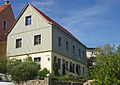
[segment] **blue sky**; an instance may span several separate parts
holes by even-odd
[[[33,5],[39,9],[47,15],[65,28],[69,31],[85,45],[88,47],[90,47],[103,46],[104,44],[119,45],[120,43],[120,0],[10,0],[10,2],[12,5],[13,10],[16,18],[26,4],[28,2],[29,2]],[[4,0],[0,0],[0,4],[4,4]]]

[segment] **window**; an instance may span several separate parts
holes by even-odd
[[[69,50],[69,44],[67,40],[66,43],[66,50]]]
[[[25,25],[31,25],[31,16],[27,16],[25,19]]]
[[[3,30],[5,30],[7,26],[7,25],[6,21],[3,21],[2,26]]]
[[[76,72],[79,76],[79,71],[78,64],[76,64]]]
[[[36,62],[40,62],[41,61],[41,57],[36,57],[38,58],[34,58],[35,63]]]
[[[70,72],[72,72],[72,62],[70,62]]]
[[[41,57],[38,57],[34,58],[34,61],[38,64],[40,65],[40,69],[41,67]]]
[[[79,49],[79,57],[81,57],[81,49]]]
[[[58,37],[58,46],[61,47],[61,37]]]
[[[58,69],[61,69],[61,59],[58,58]]]
[[[79,67],[79,75],[81,75],[81,66],[79,65],[78,69]]]
[[[72,71],[74,74],[75,70],[75,64],[73,64],[73,71]]]
[[[41,35],[38,35],[34,36],[34,45],[42,44],[41,43]]]
[[[68,61],[66,61],[66,71],[68,71]]]
[[[83,76],[84,74],[85,68],[83,66]]]
[[[16,48],[21,48],[22,46],[22,39],[16,39]]]
[[[75,46],[73,44],[73,53],[75,53]]]
[[[48,61],[50,61],[50,58],[48,58]]]
[[[84,56],[84,50],[83,52],[83,58]]]

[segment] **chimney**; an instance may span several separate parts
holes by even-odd
[[[5,0],[5,5],[9,4],[9,0]]]

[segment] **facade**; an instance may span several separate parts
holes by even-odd
[[[63,64],[65,64],[65,72],[72,72],[76,74],[78,74],[82,77],[85,77],[87,68],[86,66],[87,62],[86,53],[86,46],[84,45],[78,40],[69,32],[61,26],[47,16],[39,10],[33,6],[29,3],[24,7],[24,8],[21,13],[18,17],[11,30],[8,35],[7,46],[7,57],[11,59],[11,58],[20,59],[23,61],[25,60],[28,55],[32,57],[32,59],[40,64],[41,69],[47,68],[50,72],[52,72],[54,68],[53,63],[56,62],[57,62],[58,67],[60,75],[62,75],[63,69]]]
[[[0,5],[0,57],[6,57],[6,50],[7,40],[6,42],[7,38],[7,34],[15,20],[15,19],[10,3],[9,5],[9,1],[5,1],[5,4],[4,5]]]
[[[96,55],[95,48],[87,48],[87,56],[88,64],[91,65],[95,65],[96,60],[95,59],[96,56],[95,53]]]

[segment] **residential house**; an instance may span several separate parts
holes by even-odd
[[[9,1],[5,1],[5,4],[4,5],[0,5],[0,57],[6,57],[6,52],[7,38],[7,34],[15,20],[15,19],[11,6],[11,4],[9,4]]]
[[[76,74],[78,74],[82,77],[85,77],[87,72],[86,70],[87,70],[86,64],[87,64],[86,50],[86,46],[84,45],[68,31],[53,20],[47,16],[42,12],[35,7],[29,3],[23,8],[22,12],[21,12],[8,35],[7,52],[7,57],[11,59],[11,58],[20,59],[23,61],[25,60],[28,55],[32,57],[33,61],[35,61],[40,64],[41,69],[47,68],[50,72],[53,72],[54,66],[53,67],[54,62],[57,62],[58,67],[60,75],[64,74],[63,73],[63,70],[65,69],[65,72],[72,72]],[[63,64],[65,64],[65,68],[63,66]]]
[[[96,59],[96,53],[95,48],[87,48],[87,53],[86,51],[88,63],[89,66],[95,65]]]

